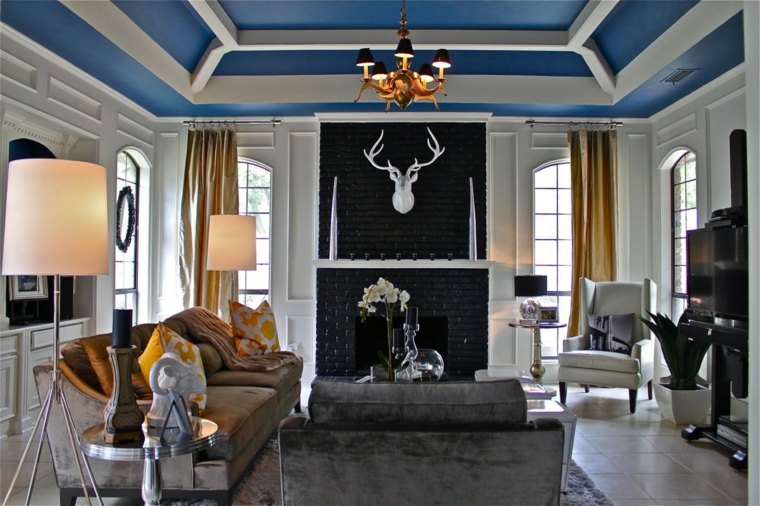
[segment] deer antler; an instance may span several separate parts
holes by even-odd
[[[420,169],[431,164],[445,152],[445,148],[440,148],[439,144],[429,127],[427,129],[432,139],[432,144],[430,139],[427,140],[427,144],[429,148],[433,153],[433,156],[431,160],[425,163],[419,163],[416,157],[413,163],[407,170],[405,175],[412,183],[416,181],[418,176],[417,173]]]
[[[389,160],[387,162],[387,168],[376,163],[373,159],[383,150],[384,146],[383,144],[378,147],[384,135],[384,130],[381,130],[381,133],[378,139],[372,147],[369,154],[365,149],[363,152],[368,161],[377,169],[389,171],[391,180],[395,182],[401,177],[401,173],[398,168],[392,166]]]

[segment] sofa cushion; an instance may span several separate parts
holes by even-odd
[[[81,340],[81,344],[93,371],[98,380],[99,386],[99,390],[109,396],[112,394],[114,381],[112,366],[110,362],[107,347],[111,345],[112,339],[110,334],[105,334]]]
[[[265,299],[255,310],[234,300],[229,300],[233,336],[238,354],[243,357],[271,353],[280,349],[274,314],[269,304]]]
[[[229,461],[234,460],[237,455],[254,437],[255,432],[273,430],[278,422],[276,392],[272,389],[256,387],[243,387],[209,386],[207,390],[208,400],[203,416],[217,424],[219,428],[220,441],[204,452],[207,460],[222,459]]]
[[[572,351],[559,354],[559,365],[562,367],[570,367],[628,373],[638,373],[640,366],[638,360],[620,353],[607,351],[588,350]]]
[[[77,339],[63,346],[61,354],[68,367],[83,381],[90,387],[95,390],[101,392],[103,391],[100,382],[96,373],[90,362],[90,360],[83,344],[84,339]],[[86,339],[97,338],[103,336],[110,336],[110,333],[98,336],[94,336]]]
[[[300,380],[301,375],[303,368],[303,362],[300,361],[296,364],[286,364],[274,370],[263,372],[235,371],[224,369],[207,376],[207,384],[217,386],[257,386],[271,388],[281,391],[287,390]]]
[[[313,383],[309,403],[309,413],[313,422],[385,422],[441,424],[525,422],[527,417],[527,404],[524,392],[519,381],[514,378],[501,381],[488,382],[438,383],[356,383],[318,380]]]

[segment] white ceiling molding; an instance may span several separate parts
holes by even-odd
[[[191,90],[194,94],[203,90],[211,77],[214,71],[225,54],[229,52],[230,48],[222,44],[219,39],[214,39],[209,45],[200,60],[193,73],[192,78]]]
[[[190,74],[166,51],[143,31],[125,14],[110,1],[90,1],[62,0],[61,3],[124,51],[147,68],[151,72],[187,99],[192,101],[192,94],[190,84]]]
[[[238,43],[238,29],[219,3],[215,0],[189,0],[189,4],[199,15],[223,45],[230,47],[235,47]]]
[[[617,74],[617,86],[615,94],[615,102],[619,101],[646,81],[656,72],[664,68],[702,39],[742,10],[742,1],[724,0],[726,1],[701,1],[691,9],[635,58],[623,69]]]
[[[619,0],[590,0],[572,24],[568,32],[568,47],[582,57],[603,90],[611,95],[615,93],[615,78],[606,60],[599,49],[596,43],[591,37],[594,32],[614,8]]]

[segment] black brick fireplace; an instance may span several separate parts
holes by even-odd
[[[337,262],[322,262],[317,272],[316,374],[320,376],[351,376],[367,374],[356,363],[357,304],[366,288],[383,276],[411,294],[410,306],[418,307],[421,326],[426,319],[448,322],[446,371],[449,376],[472,376],[477,369],[486,368],[488,363],[488,319],[489,281],[487,265],[467,262],[470,236],[470,178],[473,185],[478,259],[486,259],[487,202],[486,129],[485,123],[322,123],[320,137],[319,218],[318,257],[328,259],[331,227],[330,213],[335,176],[337,179]],[[430,156],[428,127],[446,151],[434,163],[421,169],[412,188],[415,199],[414,207],[406,214],[397,213],[390,202],[395,188],[387,172],[374,168],[364,157],[363,150],[369,151],[383,130],[384,149],[375,159],[380,166],[390,162],[404,174],[415,158],[424,163]]]

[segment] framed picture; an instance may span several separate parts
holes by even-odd
[[[558,312],[558,308],[555,306],[545,306],[540,308],[539,313],[539,322],[559,322]]]
[[[18,276],[12,276],[10,280],[10,300],[43,299],[48,298],[47,276],[23,275]]]

